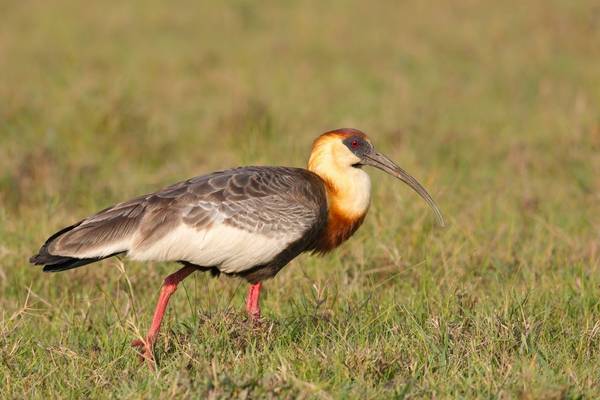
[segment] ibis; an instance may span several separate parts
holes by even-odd
[[[431,207],[439,224],[444,225],[442,214],[433,199],[418,181],[384,155],[376,151],[367,135],[359,130],[344,128],[323,133],[313,143],[307,168],[256,166],[234,168],[192,178],[105,209],[57,232],[48,238],[30,262],[42,266],[45,272],[65,271],[118,255],[124,255],[133,260],[148,261],[170,261],[179,263],[183,266],[164,280],[149,330],[145,338],[133,342],[143,357],[153,361],[153,348],[169,299],[180,282],[195,271],[208,271],[215,275],[221,274],[243,278],[250,283],[245,308],[253,321],[260,318],[259,298],[263,281],[273,277],[294,258],[305,252],[325,254],[346,241],[362,224],[370,204],[371,180],[362,167],[373,166],[401,180],[417,192]]]

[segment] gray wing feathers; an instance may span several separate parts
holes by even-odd
[[[199,229],[206,227],[215,222],[224,223],[247,231],[259,233],[267,236],[304,231],[314,224],[319,216],[321,203],[317,192],[306,187],[316,184],[307,179],[302,170],[278,168],[274,168],[263,171],[246,168],[224,179],[220,175],[215,182],[210,179],[191,183],[188,189],[192,192],[200,192],[202,196],[196,199],[184,217],[182,222]]]
[[[286,234],[295,237],[310,230],[323,219],[325,194],[319,179],[313,174],[303,169],[278,167],[245,167],[215,173],[190,179],[168,187],[160,191],[125,202],[104,210],[82,221],[71,229],[49,241],[46,245],[49,254],[73,257],[98,257],[129,250],[133,246],[150,246],[182,223],[199,230],[208,229],[214,224],[224,224],[270,237]]]
[[[111,244],[120,243],[126,240],[137,230],[141,217],[144,212],[144,203],[137,199],[126,203],[122,203],[98,213],[82,221],[70,230],[52,240],[47,247],[49,253],[51,254],[75,257],[96,251],[98,256],[108,255],[109,252],[102,251],[103,247],[107,250],[111,248]],[[127,248],[115,248],[113,252],[125,251]]]

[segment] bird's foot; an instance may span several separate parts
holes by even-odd
[[[132,341],[131,346],[137,348],[138,354],[142,361],[146,361],[152,369],[155,364],[151,341],[147,340],[135,339],[137,340]]]
[[[248,313],[248,321],[254,325],[255,326],[259,326],[261,323],[261,315],[260,310],[249,310]]]

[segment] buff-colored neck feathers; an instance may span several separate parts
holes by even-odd
[[[359,168],[352,166],[361,160],[345,146],[339,136],[330,134],[320,136],[314,143],[308,164],[308,169],[321,177],[326,183],[329,202],[348,218],[357,218],[365,215],[370,203],[371,182],[368,174]]]
[[[343,136],[334,133],[321,135],[314,143],[308,164],[308,169],[321,177],[326,185],[329,213],[329,222],[326,236],[327,250],[336,246],[348,238],[361,223],[369,207],[370,201],[371,182],[368,174],[359,168],[352,166],[361,160],[349,150],[343,143]]]

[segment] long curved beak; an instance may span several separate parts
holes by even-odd
[[[424,199],[432,209],[434,211],[437,222],[441,228],[445,226],[444,219],[441,212],[435,202],[423,186],[414,178],[388,158],[382,154],[373,151],[372,153],[365,154],[361,164],[373,166],[399,179],[408,185]]]

